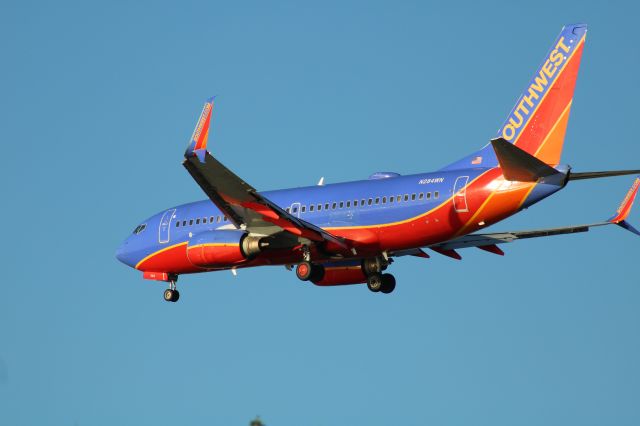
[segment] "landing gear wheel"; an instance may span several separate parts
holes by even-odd
[[[313,266],[310,262],[304,261],[300,263],[299,263],[296,268],[296,274],[299,279],[303,281],[308,281],[311,277],[313,270]]]
[[[174,289],[166,289],[164,292],[164,300],[168,302],[177,302],[179,299],[180,294],[179,294],[178,290]]]
[[[372,274],[367,277],[367,286],[371,292],[378,292],[382,290],[383,284],[382,276],[380,274],[374,273],[376,274]]]
[[[312,281],[314,282],[319,281],[323,278],[324,274],[324,267],[321,265],[316,265],[311,263],[307,261],[303,261],[297,265],[296,270],[296,274],[299,279],[303,281]]]
[[[387,294],[393,292],[396,286],[396,282],[395,277],[391,274],[383,274],[382,277],[382,286],[380,290],[382,293]]]

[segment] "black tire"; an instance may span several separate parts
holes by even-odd
[[[174,297],[174,291],[170,289],[166,289],[164,292],[164,300],[168,302],[172,302]]]
[[[382,277],[382,286],[380,290],[383,294],[388,294],[393,292],[396,286],[396,282],[395,277],[391,274],[383,274]]]
[[[180,296],[180,294],[178,290],[173,290],[173,297],[171,301],[173,302],[177,302],[179,300]]]
[[[310,280],[313,274],[314,270],[313,266],[310,262],[304,261],[300,263],[299,263],[296,268],[296,274],[299,280],[306,281]]]
[[[383,282],[382,277],[380,274],[372,274],[367,277],[367,286],[371,292],[379,292],[383,286]]]
[[[312,266],[313,270],[310,279],[313,283],[317,283],[321,281],[324,277],[325,273],[325,269],[323,265],[319,265],[313,264]]]

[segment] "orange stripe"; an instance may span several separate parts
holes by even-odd
[[[155,256],[172,249],[187,244],[187,242],[184,242],[176,244],[164,248],[153,253],[147,256],[137,263],[135,267],[137,269],[139,269],[139,266],[146,261],[149,260]]]

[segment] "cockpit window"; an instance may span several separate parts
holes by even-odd
[[[140,225],[134,229],[133,234],[139,234],[145,230],[146,228],[146,224],[142,224]]]

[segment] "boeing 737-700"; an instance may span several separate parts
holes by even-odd
[[[486,233],[483,229],[515,214],[557,192],[574,180],[640,173],[640,169],[578,173],[561,163],[561,154],[587,29],[585,24],[564,27],[494,139],[481,149],[436,171],[404,176],[390,172],[375,172],[367,180],[267,191],[259,191],[232,172],[206,150],[213,107],[213,98],[206,102],[184,156],[183,165],[208,197],[204,200],[168,208],[142,221],[117,250],[117,259],[141,272],[144,278],[168,283],[163,299],[174,302],[180,297],[175,283],[180,275],[270,265],[283,265],[295,271],[298,278],[322,286],[330,286],[363,283],[373,292],[391,293],[397,284],[393,275],[384,272],[396,258],[407,255],[429,258],[426,249],[460,260],[458,250],[471,247],[502,255],[499,245],[522,239],[588,231],[591,227],[615,224],[640,235],[626,220],[640,185],[640,177],[636,177],[631,188],[614,215],[606,221],[585,225],[522,231]]]

